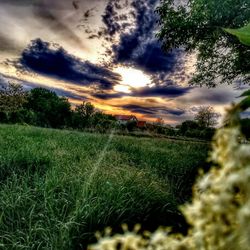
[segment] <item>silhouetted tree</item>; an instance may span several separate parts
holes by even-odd
[[[92,126],[91,125],[91,118],[95,113],[96,112],[95,107],[89,102],[85,102],[85,101],[81,104],[76,106],[74,113],[73,111],[72,123],[72,127],[80,129],[81,129]]]
[[[205,128],[213,127],[219,122],[217,121],[220,115],[214,111],[213,107],[209,106],[203,106],[201,107],[200,107],[198,112],[196,116],[195,115],[195,119],[200,127]]]
[[[95,108],[90,102],[86,102],[84,101],[83,103],[77,106],[76,107],[75,111],[82,117],[84,118],[88,118],[92,116],[95,112]]]
[[[67,126],[71,118],[71,106],[66,98],[57,96],[55,92],[42,88],[35,88],[30,91],[27,99],[28,101],[25,107],[29,110],[33,111],[36,115],[36,124],[44,127],[61,128]]]

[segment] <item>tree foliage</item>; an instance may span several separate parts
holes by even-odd
[[[214,111],[213,107],[209,106],[203,106],[201,107],[200,107],[198,112],[195,117],[195,119],[200,127],[207,128],[214,127],[217,123],[218,117],[219,119],[219,114]]]
[[[238,39],[223,31],[220,27],[239,28],[247,24],[250,19],[250,0],[189,0],[178,3],[174,0],[163,0],[161,5],[157,10],[160,17],[160,31],[158,34],[159,39],[163,42],[163,49],[167,51],[174,48],[183,48],[188,52],[193,52],[197,54],[196,72],[191,81],[191,84],[205,85],[213,87],[220,83],[231,83],[236,80],[240,79],[246,83],[250,83],[250,74],[249,76],[250,63],[249,59],[250,55],[250,49],[244,44],[239,43]]]
[[[241,28],[237,29],[223,29],[227,32],[231,34],[237,36],[241,43],[242,43],[248,46],[250,46],[250,22],[249,24]]]
[[[0,88],[0,112],[5,112],[9,113],[11,112],[15,112],[19,111],[27,100],[27,94],[24,90],[22,86],[11,82],[7,85],[1,85]]]
[[[37,125],[47,127],[58,128],[66,126],[71,114],[71,106],[67,99],[62,97],[57,96],[55,93],[49,90],[41,88],[35,88],[30,91],[28,97],[28,101],[26,105],[26,109],[33,111],[36,115]]]
[[[92,116],[95,112],[95,107],[89,102],[85,102],[85,100],[82,104],[78,105],[77,105],[75,110],[80,116],[84,118],[88,118]]]
[[[188,121],[184,121],[180,126],[180,131],[183,135],[184,134],[189,130],[192,130],[199,129],[199,126],[197,122],[192,120],[186,120]]]
[[[212,140],[213,137],[215,133],[215,128],[205,126],[204,123],[205,122],[200,122],[196,120],[197,121],[191,120],[186,120],[188,121],[184,121],[180,126],[179,130],[179,134],[186,137],[196,138],[206,140]]]
[[[82,130],[83,129],[93,129],[96,131],[103,132],[116,128],[116,119],[111,115],[105,114],[98,110],[89,102],[84,102],[81,104],[76,106],[75,110],[72,109],[70,103],[65,97],[61,97],[49,90],[42,88],[35,88],[29,91],[25,91],[21,85],[10,83],[6,85],[0,85],[0,122],[26,124],[43,127],[58,128],[69,128]]]
[[[72,117],[72,127],[78,128],[79,129],[83,129],[91,126],[91,119],[93,115],[94,115],[96,111],[94,106],[89,102],[87,102],[83,101],[83,103],[75,107],[75,112],[73,112]]]

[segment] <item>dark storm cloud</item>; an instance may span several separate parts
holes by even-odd
[[[73,8],[74,7],[77,11],[80,7],[79,6],[79,1],[72,1]]]
[[[136,50],[136,54],[132,58],[134,62],[138,66],[142,69],[151,74],[165,73],[172,72],[173,72],[177,65],[177,64],[181,57],[181,51],[179,50],[174,50],[173,52],[165,54],[162,50],[161,47],[160,43],[157,41],[153,41],[143,45],[143,44]]]
[[[101,16],[104,27],[102,27],[97,31],[99,32],[93,31],[91,31],[91,28],[85,30],[86,33],[89,34],[89,39],[98,38],[103,38],[107,41],[110,42],[114,42],[114,38],[116,34],[118,34],[122,31],[123,31],[127,28],[133,24],[129,21],[130,15],[128,11],[128,0],[108,0],[102,16]],[[86,17],[86,14],[91,14],[87,12],[85,12],[83,20],[85,23],[88,19],[88,15]],[[83,24],[82,26],[86,28],[86,25]]]
[[[170,98],[174,98],[178,97],[183,96],[189,92],[189,91],[193,88],[189,87],[186,88],[173,85],[171,86],[163,86],[145,87],[137,89],[132,89],[132,93],[105,93],[105,92],[93,94],[93,97],[104,100],[114,99],[116,98],[120,98],[124,96],[131,97],[155,97]]]
[[[157,23],[158,19],[157,13],[155,11],[161,0],[109,0],[106,5],[102,19],[104,26],[100,28],[98,32],[91,32],[91,28],[84,31],[88,34],[90,39],[101,38],[109,42],[106,45],[106,56],[111,58],[110,63],[111,65],[116,64],[138,68],[151,75],[153,82],[159,84],[165,82],[167,78],[167,75],[173,74],[177,71],[180,72],[183,67],[183,53],[181,49],[176,49],[168,53],[164,53],[161,48],[161,44],[155,37],[158,27]]]
[[[185,114],[185,110],[168,108],[163,106],[150,107],[140,106],[142,105],[127,104],[120,107],[126,110],[128,110],[134,113],[138,113],[151,116],[160,115],[166,115],[181,116]]]
[[[183,54],[181,50],[173,50],[172,52],[166,53],[162,51],[160,42],[156,39],[155,34],[157,30],[157,23],[158,17],[155,10],[160,0],[150,0],[146,1],[142,0],[130,0],[130,15],[134,17],[132,23],[134,27],[124,31],[119,22],[117,21],[118,17],[115,5],[113,0],[110,0],[106,7],[105,14],[103,17],[103,21],[110,37],[112,38],[115,34],[119,33],[120,37],[118,43],[112,45],[111,49],[107,49],[107,55],[112,55],[112,63],[136,67],[141,69],[152,76],[155,82],[159,82],[164,79],[166,79],[166,75],[181,69],[182,65],[182,58]]]
[[[109,70],[101,66],[98,66],[89,62],[90,61],[84,61],[70,54],[61,47],[55,45],[53,46],[49,43],[45,42],[40,39],[36,39],[25,49],[21,55],[21,57],[18,61],[13,63],[19,70],[24,71],[32,71],[42,75],[52,77],[61,80],[67,81],[75,84],[82,85],[93,85],[98,84],[100,89],[112,89],[115,84],[119,83],[120,75]]]
[[[187,88],[171,85],[173,86],[162,86],[146,87],[134,90],[133,95],[133,96],[140,97],[177,97],[182,96],[186,94],[193,88],[189,87],[185,87]]]
[[[155,5],[158,0],[150,1],[138,0],[130,2],[132,8],[131,12],[133,15],[135,20],[134,22],[135,28],[126,33],[121,33],[120,40],[119,44],[113,46],[114,58],[115,61],[123,63],[126,62],[130,62],[133,57],[134,52],[140,47],[143,41],[142,39],[147,39],[152,37],[156,22],[156,16],[154,12]]]
[[[94,12],[97,10],[96,7],[86,10],[83,14],[83,18],[82,21],[87,22],[88,22],[89,18],[93,17],[94,16]]]
[[[117,19],[118,14],[116,10],[116,7],[118,3],[116,3],[117,0],[116,1],[112,0],[110,0],[107,5],[105,9],[105,12],[103,16],[102,15],[102,20],[106,26],[107,28],[107,33],[109,36],[113,36],[114,35],[119,31],[121,27]]]
[[[99,93],[94,93],[92,96],[98,99],[104,100],[108,100],[113,99],[120,98],[126,95],[127,94],[121,93],[108,93],[103,92]]]
[[[9,82],[13,82],[19,84],[23,86],[24,90],[28,91],[35,88],[44,88],[54,92],[58,95],[64,97],[80,101],[87,99],[85,95],[84,97],[84,94],[78,94],[74,93],[69,90],[64,90],[62,89],[45,86],[41,84],[34,82],[26,81],[19,79],[15,77],[5,75],[0,73],[0,86],[6,86]]]

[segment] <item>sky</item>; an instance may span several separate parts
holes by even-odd
[[[73,106],[88,101],[104,112],[111,114],[134,114],[141,120],[153,121],[162,117],[167,124],[175,125],[194,117],[200,106],[213,106],[216,112],[223,114],[227,106],[233,102],[237,102],[243,87],[234,85],[220,85],[214,89],[190,86],[188,83],[195,71],[196,54],[187,54],[181,49],[177,49],[165,54],[161,49],[161,43],[157,40],[156,35],[159,28],[157,24],[158,17],[155,10],[159,4],[159,0],[38,0],[0,0],[0,85],[10,81],[22,84],[26,90],[38,87],[48,88],[59,95],[67,97]]]

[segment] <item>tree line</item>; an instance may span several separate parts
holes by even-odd
[[[107,130],[113,128],[117,122],[113,116],[105,114],[98,110],[89,102],[82,101],[84,102],[72,109],[71,105],[65,97],[60,97],[55,93],[49,90],[42,88],[35,88],[29,91],[25,91],[22,86],[14,83],[9,83],[9,84],[0,88],[0,122],[5,123],[18,123],[50,128],[56,128],[60,129],[67,128],[80,129],[93,128],[99,130]]]
[[[136,122],[129,122],[126,124],[119,124],[114,116],[106,114],[97,109],[89,102],[84,101],[73,109],[69,101],[64,97],[60,97],[55,93],[47,89],[41,88],[35,88],[29,91],[25,91],[22,86],[14,83],[0,86],[0,123],[25,124],[49,128],[86,130],[98,132],[106,132],[114,129],[121,132],[129,133],[139,131],[146,133],[163,135],[168,136],[178,136],[196,138],[207,140],[211,140],[214,134],[215,130],[214,126],[217,124],[217,120],[219,116],[212,107],[208,106],[200,107],[194,119],[185,121],[175,127],[165,126],[160,118],[154,123],[147,123],[146,127],[138,128]],[[242,119],[242,128],[247,138],[250,138],[249,128],[250,126],[250,119]]]

